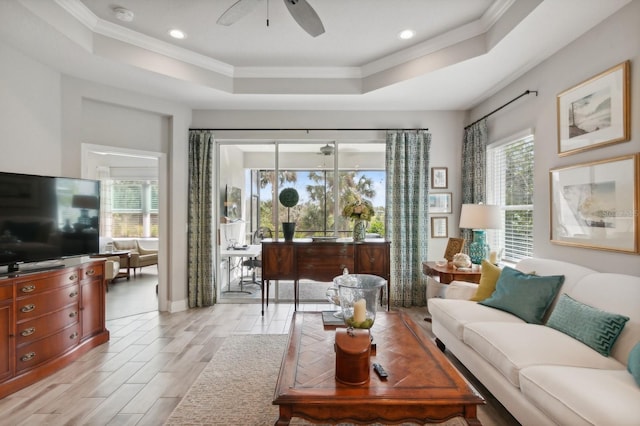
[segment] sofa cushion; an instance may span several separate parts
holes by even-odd
[[[605,369],[626,370],[625,365],[613,358],[604,356],[575,339],[547,326],[521,323],[481,322],[470,322],[464,327],[463,336],[463,341],[494,367],[514,386],[519,387],[519,373],[522,368],[534,365],[559,365]]]
[[[611,370],[564,366],[533,366],[521,369],[520,385],[523,395],[557,424],[562,425],[607,425],[626,426],[637,425],[640,418],[640,389],[626,370]]]
[[[630,317],[604,311],[579,302],[564,293],[559,299],[546,325],[556,329],[586,344],[605,356],[609,356],[612,347]]]
[[[485,260],[482,260],[481,267],[481,277],[475,295],[470,299],[473,301],[481,301],[490,297],[495,290],[497,281],[500,276],[502,269]]]
[[[464,326],[468,323],[477,321],[496,322],[510,322],[523,323],[523,320],[513,315],[506,312],[490,308],[468,300],[444,299],[437,298],[428,300],[428,309],[434,321],[438,322],[460,340],[462,339]]]
[[[542,324],[542,320],[548,308],[560,289],[564,279],[563,275],[541,276],[527,274],[506,266],[502,271],[498,279],[495,292],[489,298],[477,303],[509,312],[521,318],[527,322],[535,324]]]
[[[635,380],[640,387],[640,343],[636,344],[630,353],[628,361],[627,368]]]

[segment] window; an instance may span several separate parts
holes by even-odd
[[[110,225],[104,234],[113,237],[158,237],[158,183],[154,180],[109,180],[103,180],[103,187],[102,191],[110,193],[110,203],[103,211],[104,218],[103,222]]]
[[[353,222],[341,216],[336,219],[334,215],[334,201],[333,172],[324,170],[280,170],[280,188],[293,187],[297,189],[300,197],[299,204],[290,210],[291,221],[296,221],[296,237],[305,237],[333,235],[335,226],[339,236],[345,237],[351,235]],[[374,170],[341,170],[338,177],[340,200],[345,199],[348,193],[355,193],[372,202],[376,213],[370,222],[367,232],[384,236],[385,172]],[[260,185],[260,226],[272,228],[273,184],[275,176],[274,170],[261,170],[258,172]],[[287,209],[279,205],[279,222],[289,221]],[[340,203],[338,212],[343,211]]]
[[[489,145],[487,149],[487,203],[500,205],[503,213],[503,229],[488,232],[489,243],[492,248],[503,250],[502,259],[511,262],[533,256],[533,198],[534,166],[533,135],[526,131],[526,136],[514,137],[507,140]]]

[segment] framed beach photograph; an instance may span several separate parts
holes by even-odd
[[[431,167],[431,189],[448,189],[448,167]]]
[[[431,217],[431,238],[448,238],[448,217]]]
[[[558,155],[563,156],[620,142],[630,140],[630,92],[629,75],[630,61],[625,61],[557,95],[558,135]]]
[[[638,168],[639,154],[632,154],[624,156],[550,170],[550,220],[551,242],[557,244],[629,253],[638,253]]]
[[[452,193],[433,193],[429,195],[429,213],[452,213]]]

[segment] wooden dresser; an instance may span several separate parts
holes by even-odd
[[[387,310],[390,306],[390,242],[382,240],[374,240],[354,243],[350,242],[284,241],[262,242],[262,314],[264,315],[265,300],[268,307],[269,289],[270,280],[294,280],[294,305],[297,310],[298,300],[298,280],[303,279],[309,279],[324,282],[329,282],[342,273],[345,267],[351,273],[370,274],[379,276],[387,280]]]
[[[92,348],[109,340],[109,333],[105,326],[105,297],[104,260],[42,272],[26,273],[0,278],[0,398],[19,390],[60,369]]]

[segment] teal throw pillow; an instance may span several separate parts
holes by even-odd
[[[622,331],[629,317],[604,311],[580,302],[563,293],[559,299],[546,325],[562,332],[582,342],[605,356],[609,355],[616,340]]]
[[[530,323],[537,324],[542,324],[542,319],[559,290],[564,280],[564,275],[552,276],[541,276],[526,274],[509,267],[504,267],[496,284],[496,289],[490,297],[477,303],[509,312]]]
[[[640,386],[640,342],[634,346],[629,355],[628,361],[627,368],[634,378],[637,384]]]

